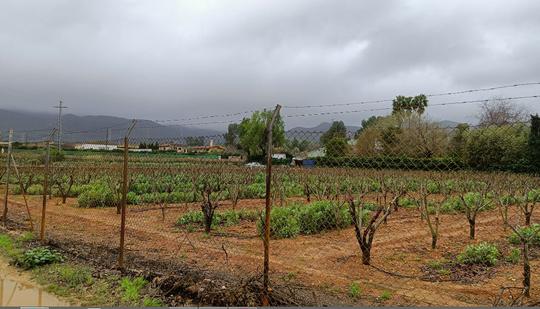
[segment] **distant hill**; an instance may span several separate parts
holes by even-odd
[[[295,127],[286,131],[286,137],[289,139],[308,140],[308,141],[317,142],[320,140],[321,135],[325,132],[331,127],[332,123],[328,122],[324,122],[314,127]],[[354,133],[361,127],[357,126],[350,126],[346,125],[347,130],[350,136],[354,136]]]
[[[452,129],[457,127],[460,123],[458,122],[446,120],[442,120],[444,121],[439,121],[435,123],[441,127],[441,128],[445,128]]]
[[[63,133],[63,138],[65,142],[79,142],[102,141],[106,140],[108,128],[110,128],[110,134],[109,139],[112,143],[120,141],[131,124],[131,120],[125,118],[109,116],[80,116],[72,114],[67,114],[62,116]],[[57,116],[51,113],[38,113],[22,111],[16,111],[0,109],[0,127],[3,139],[7,139],[7,130],[11,128],[15,131],[15,140],[21,141],[25,138],[29,141],[41,140],[48,136],[50,130],[56,126],[57,122]],[[147,120],[137,120],[137,123],[131,135],[133,141],[164,141],[191,136],[195,137],[221,135],[220,131],[180,126],[171,126],[163,125],[153,121]]]
[[[299,140],[305,140],[317,142],[319,141],[322,134],[328,130],[331,126],[331,122],[324,122],[314,127],[295,127],[286,131],[286,138],[291,139],[297,138]],[[447,120],[442,121],[434,122],[442,128],[452,129],[457,127],[461,123]],[[352,126],[346,125],[347,131],[350,137],[354,136],[354,134],[362,127],[358,126]]]

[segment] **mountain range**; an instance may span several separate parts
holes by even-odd
[[[104,141],[108,138],[110,142],[117,142],[121,140],[131,125],[132,120],[119,117],[97,115],[87,116],[80,116],[72,114],[66,114],[62,116],[62,122],[63,140],[66,142],[85,142]],[[57,125],[57,115],[46,113],[40,113],[0,109],[0,127],[3,139],[7,139],[7,129],[14,129],[14,140],[22,141],[26,139],[28,141],[36,141],[45,139]],[[131,139],[143,141],[162,140],[187,137],[214,136],[222,133],[216,130],[204,129],[176,125],[172,126],[168,125],[164,125],[150,120],[138,120],[131,134]]]
[[[67,142],[103,142],[108,139],[111,143],[119,143],[132,123],[130,119],[119,117],[98,115],[82,116],[71,114],[64,114],[62,118],[63,140]],[[35,141],[44,140],[57,125],[57,115],[50,113],[38,113],[34,112],[0,109],[0,128],[3,140],[7,139],[7,130],[12,128],[15,132],[14,140],[21,141]],[[208,141],[213,138],[218,142],[222,140],[222,134],[225,130],[204,129],[177,125],[165,125],[154,121],[139,119],[136,124],[131,134],[131,140],[139,142],[164,142],[181,139],[188,137],[207,137]],[[324,122],[314,127],[296,127],[286,130],[286,136],[290,139],[296,138],[300,140],[319,140],[320,136],[331,127],[331,122]],[[438,122],[439,126],[446,128],[453,128],[457,126],[456,122],[446,120]],[[361,127],[347,125],[347,130],[352,136]]]

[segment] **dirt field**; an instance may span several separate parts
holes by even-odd
[[[299,283],[336,297],[343,304],[422,305],[457,306],[491,305],[502,286],[521,286],[521,266],[506,263],[502,257],[498,266],[475,273],[466,271],[462,277],[436,282],[426,273],[426,266],[429,262],[443,258],[451,259],[472,242],[468,240],[468,226],[464,214],[442,216],[439,247],[435,252],[430,249],[430,238],[426,224],[420,220],[419,212],[409,209],[401,209],[389,217],[388,223],[377,231],[372,252],[372,267],[361,265],[360,251],[352,228],[289,239],[271,240],[270,248],[272,281],[277,282]],[[256,231],[255,223],[247,222],[231,227],[217,229],[209,236],[199,231],[188,232],[173,225],[176,220],[184,211],[198,209],[198,204],[188,205],[174,205],[180,208],[166,210],[164,219],[162,210],[140,211],[145,208],[129,206],[126,239],[127,251],[126,263],[131,263],[130,255],[142,255],[151,259],[175,260],[218,271],[225,271],[244,276],[262,269],[262,242]],[[80,241],[88,244],[109,247],[114,251],[118,246],[120,217],[113,208],[101,209],[84,209],[73,207],[75,200],[70,200],[63,206],[57,197],[48,202],[47,217],[47,237]],[[481,213],[477,220],[477,238],[474,242],[488,241],[496,243],[504,256],[509,249],[507,238],[510,232],[503,229],[497,210]],[[531,300],[540,302],[540,280],[537,274],[540,264],[537,252],[533,252]],[[25,213],[21,196],[15,196],[10,204],[10,216],[21,216]],[[34,222],[39,222],[42,200],[38,197],[29,197]],[[263,200],[242,200],[237,208],[262,209],[264,204]],[[358,282],[361,291],[358,300],[348,296],[349,287],[352,282]],[[390,293],[390,299],[384,300],[379,297],[384,293]],[[540,214],[536,213],[532,222],[539,222]],[[317,303],[324,303],[324,299],[319,299],[314,295]],[[231,207],[225,202],[221,209]]]

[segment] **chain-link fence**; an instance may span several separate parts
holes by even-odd
[[[464,124],[447,126],[430,122],[412,112],[381,118],[355,132],[350,132],[337,121],[326,131],[301,130],[285,131],[277,110],[273,123],[270,111],[258,122],[264,125],[240,128],[237,135],[232,132],[210,136],[161,136],[162,126],[148,127],[135,123],[91,132],[65,132],[61,151],[52,132],[6,143],[0,158],[5,164],[1,171],[3,178],[4,222],[35,230],[42,239],[74,252],[86,250],[82,255],[95,258],[110,267],[180,269],[185,272],[197,270],[205,276],[261,278],[260,303],[295,303],[294,298],[284,300],[277,287],[309,287],[329,297],[341,290],[350,298],[357,297],[354,283],[362,280],[365,295],[377,295],[387,290],[399,293],[396,297],[415,303],[428,304],[445,303],[446,299],[433,299],[428,292],[434,282],[474,282],[490,271],[459,260],[465,243],[497,243],[500,256],[511,254],[512,247],[500,241],[514,232],[514,241],[528,248],[531,239],[519,233],[522,226],[532,226],[538,219],[533,209],[540,203],[539,158],[540,134],[538,120],[469,126]],[[507,279],[496,275],[490,287],[507,285]],[[312,293],[310,303],[322,303],[319,295]],[[482,304],[492,295],[477,299]],[[526,284],[523,293],[532,292]],[[443,293],[439,297],[452,297]]]

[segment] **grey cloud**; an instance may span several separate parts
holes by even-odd
[[[74,114],[103,114],[150,119],[183,118],[195,115],[257,109],[280,103],[287,105],[323,104],[393,97],[399,94],[425,93],[487,86],[525,81],[539,81],[540,21],[536,16],[540,6],[538,1],[359,1],[306,1],[131,1],[5,0],[0,3],[0,98],[2,107],[47,111],[62,96]],[[316,124],[321,121],[340,118],[353,125],[374,112],[306,118],[290,120],[294,124]],[[458,109],[430,111],[432,117],[466,121],[475,111],[474,105]],[[539,111],[537,102],[528,103],[533,112]]]

